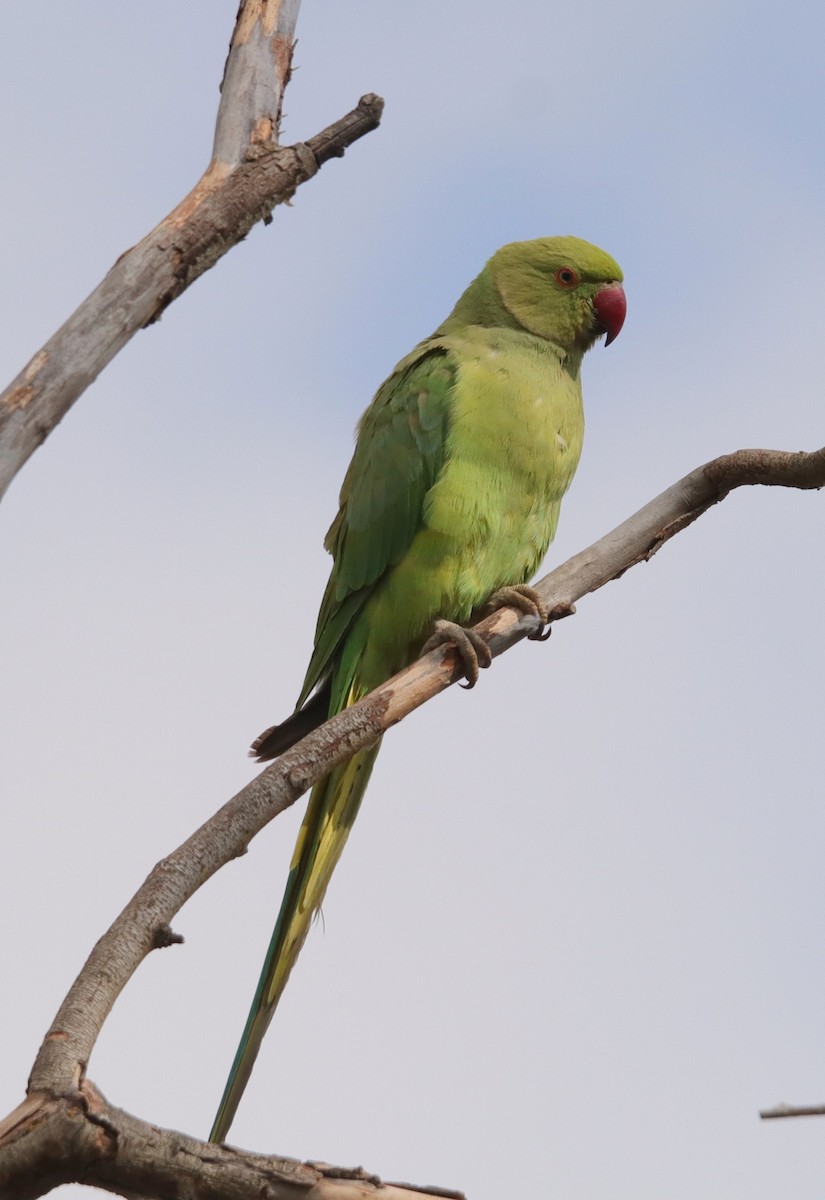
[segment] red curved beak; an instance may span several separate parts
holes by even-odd
[[[626,298],[623,288],[620,284],[611,284],[601,289],[594,297],[593,303],[599,322],[607,335],[605,345],[609,345],[618,335],[622,328],[627,311]]]

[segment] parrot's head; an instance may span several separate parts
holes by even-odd
[[[486,270],[505,310],[519,326],[558,345],[566,354],[579,358],[604,333],[608,345],[618,336],[626,315],[626,298],[622,287],[623,273],[615,260],[599,248],[576,237],[566,236],[511,243],[499,249],[488,262]]]

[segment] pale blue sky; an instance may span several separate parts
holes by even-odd
[[[549,563],[574,553],[701,461],[746,444],[809,449],[823,444],[819,293],[823,273],[822,12],[811,3],[615,4],[304,2],[284,137],[308,137],[374,89],[388,101],[384,125],[324,170],[122,353],[20,474],[1,505],[0,768],[7,813],[0,879],[7,984],[1,998],[0,1111],[17,1104],[39,1040],[87,951],[153,865],[249,778],[248,741],[290,709],[303,675],[328,562],[322,548],[358,415],[395,360],[442,319],[465,284],[503,241],[570,232],[602,244],[624,267],[630,312],[620,340],[585,361],[586,447]],[[822,1200],[821,1123],[759,1123],[761,1105],[825,1101],[825,815],[821,779],[825,496],[757,490],[734,496],[655,557],[583,604],[544,647],[525,645],[499,661],[471,696],[453,689],[388,737],[355,831],[263,1050],[231,1138],[248,1147],[365,1166],[387,1177],[461,1187],[475,1200],[538,1190],[570,1200]],[[49,0],[0,12],[4,170],[0,256],[3,379],[10,379],[99,279],[193,184],[209,155],[221,71],[237,3],[116,4]],[[300,815],[296,807],[201,892],[175,921],[187,944],[147,960],[108,1022],[89,1073],[112,1100],[155,1122],[206,1135],[254,988]]]

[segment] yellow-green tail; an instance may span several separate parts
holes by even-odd
[[[262,1041],[306,936],[314,914],[321,904],[331,875],[338,861],[359,808],[379,746],[353,756],[314,787],[296,845],[284,896],[253,1001],[209,1138],[214,1143],[225,1139],[248,1081]]]

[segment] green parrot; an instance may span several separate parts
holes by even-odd
[[[577,467],[584,435],[580,369],[583,355],[604,332],[609,344],[621,330],[626,310],[621,269],[607,253],[576,237],[555,237],[508,244],[495,253],[443,323],[396,366],[361,419],[354,454],[341,489],[339,510],[324,542],[334,561],[318,617],[314,649],[294,714],[262,734],[251,746],[259,761],[273,759],[330,716],[351,705],[437,643],[455,641],[464,662],[470,687],[490,656],[485,643],[461,628],[484,603],[513,605],[547,622],[547,612],[526,581],[534,575],[556,531],[561,501]],[[265,1033],[358,812],[378,747],[357,754],[314,786],[294,853],[283,899],[252,1005],[210,1136],[212,1142],[225,1140]]]

